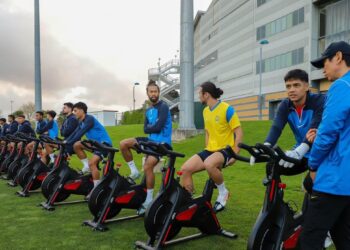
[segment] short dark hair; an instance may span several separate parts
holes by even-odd
[[[36,111],[36,114],[40,114],[42,117],[44,115],[43,111]]]
[[[2,122],[6,123],[6,118],[0,118],[0,121],[4,121]]]
[[[154,80],[149,80],[148,85],[147,83],[146,89],[148,92],[148,88],[151,86],[156,86],[159,92],[160,92],[160,88]]]
[[[8,115],[8,118],[11,118],[13,121],[15,118],[15,116],[13,115]]]
[[[79,103],[75,103],[73,107],[73,109],[76,108],[80,109],[84,111],[84,113],[87,113],[88,108],[86,104],[82,102],[77,102]]]
[[[22,118],[26,119],[25,118],[25,115],[21,114],[17,115],[17,117]]]
[[[73,109],[73,105],[74,107],[73,103],[69,102],[64,103],[63,105],[68,107],[72,109]]]
[[[224,93],[222,89],[218,88],[217,88],[215,84],[209,81],[207,82],[205,82],[200,85],[201,88],[203,93],[208,93],[214,98],[218,99]]]
[[[343,55],[343,59],[345,62],[348,68],[349,66],[350,68],[350,55],[344,54]]]
[[[293,69],[295,70],[291,70],[285,75],[284,80],[286,82],[293,79],[297,79],[308,83],[309,82],[308,73],[305,71],[301,69]]]
[[[56,112],[52,110],[48,111],[47,114],[51,116],[53,118],[55,118],[56,114]]]

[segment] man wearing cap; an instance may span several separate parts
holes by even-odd
[[[321,123],[318,129],[317,134],[310,153],[308,164],[314,184],[309,206],[305,216],[304,227],[301,237],[301,249],[305,250],[314,249],[321,250],[328,231],[330,231],[333,241],[337,249],[345,250],[350,248],[350,152],[349,148],[350,140],[350,45],[343,41],[330,44],[320,58],[310,62],[317,68],[323,68],[323,72],[326,78],[330,81],[334,81],[328,92]]]

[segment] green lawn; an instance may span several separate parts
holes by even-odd
[[[79,204],[59,207],[53,212],[44,211],[37,205],[44,200],[41,194],[33,194],[28,198],[20,198],[13,194],[18,189],[8,187],[4,181],[0,181],[0,224],[1,228],[0,239],[0,249],[128,249],[132,249],[135,240],[146,240],[147,236],[143,227],[143,223],[141,219],[109,225],[110,230],[106,232],[93,232],[90,228],[81,226],[83,220],[92,219],[86,204]],[[262,182],[264,175],[264,165],[259,164],[252,167],[244,163],[238,162],[233,166],[224,170],[225,182],[231,193],[231,197],[226,210],[218,215],[219,220],[224,228],[239,234],[238,239],[232,240],[215,236],[205,238],[175,246],[168,249],[245,249],[248,236],[261,207],[264,193]],[[244,136],[244,141],[249,144],[263,141],[269,128],[269,122],[243,122]],[[108,131],[116,147],[121,139],[142,135],[142,125],[129,125],[127,126],[109,127]],[[204,142],[204,136],[198,136],[174,145],[175,150],[184,153],[188,157],[202,149]],[[301,175],[285,180],[287,184],[286,199],[296,200],[299,206],[303,194],[301,190]],[[289,129],[283,135],[280,141],[280,146],[284,148],[292,146],[293,142],[293,137]],[[204,172],[195,176],[195,187],[199,195],[208,175]],[[81,163],[74,157],[70,164],[81,168]],[[121,212],[120,216],[134,214],[135,211],[130,210]],[[123,162],[122,173],[129,174],[127,166]],[[180,235],[197,231],[192,229],[184,229]],[[117,153],[115,162],[122,162],[121,156]],[[176,165],[179,168],[185,159],[179,159]],[[136,156],[136,161],[141,163],[141,156]],[[157,176],[158,183],[156,190],[159,186],[160,175]],[[76,196],[70,198],[71,200],[80,198]],[[218,194],[214,193],[214,200]]]

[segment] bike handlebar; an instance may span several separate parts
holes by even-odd
[[[155,156],[158,157],[166,156],[175,157],[181,157],[181,158],[185,157],[185,155],[181,153],[175,152],[169,149],[165,143],[160,143],[149,141],[147,142],[140,142],[139,144],[135,144],[134,146],[137,152],[138,153],[142,153]]]
[[[99,142],[98,142],[94,140],[84,140],[80,142],[85,146],[83,147],[85,147],[93,151],[96,150],[101,150],[101,149],[106,151],[113,152],[119,152],[119,149],[114,148]]]
[[[23,139],[30,141],[39,141],[41,140],[35,137],[33,137],[29,135],[27,135],[23,133],[20,132],[16,134],[17,136]]]
[[[39,140],[45,143],[60,145],[64,145],[67,143],[61,139],[57,137],[56,136],[56,140],[54,139],[53,139],[47,135],[40,135],[39,139],[41,139]]]

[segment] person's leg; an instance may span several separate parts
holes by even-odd
[[[144,214],[146,209],[153,200],[153,194],[155,181],[155,177],[153,171],[154,167],[156,166],[159,161],[159,159],[153,156],[147,156],[147,157],[144,164],[144,172],[146,180],[146,184],[147,192],[146,198],[144,202],[137,212],[140,215]]]
[[[74,151],[83,164],[82,172],[85,173],[90,171],[89,162],[87,158],[87,156],[84,150],[86,149],[80,141],[78,141],[74,143],[73,147]]]
[[[55,160],[53,151],[54,149],[54,145],[49,144],[45,144],[45,149],[46,153],[50,158],[51,162],[55,162],[53,161]]]
[[[42,150],[41,153],[41,161],[45,164],[47,165],[48,163],[47,154],[48,156],[47,149],[47,145],[45,142],[44,149],[46,150]]]
[[[137,179],[140,175],[135,163],[133,159],[133,155],[132,154],[131,149],[135,147],[133,146],[138,143],[136,139],[137,138],[128,138],[130,139],[125,139],[120,142],[120,150],[122,154],[124,159],[127,163],[130,169],[131,173],[130,177],[133,179]]]
[[[335,224],[330,231],[334,245],[336,246],[336,249],[340,249],[341,250],[350,249],[350,198],[349,196],[347,203],[347,205]]]
[[[305,219],[303,225],[303,230],[300,237],[300,241],[301,249],[306,250],[319,250],[323,248],[325,240],[327,236],[327,232],[331,229],[338,219],[344,209],[344,202],[337,196],[321,193],[313,192],[311,196],[308,208],[305,215]]]
[[[201,155],[195,154],[197,155],[194,155],[183,164],[181,168],[182,175],[181,178],[182,182],[182,186],[190,193],[192,194],[194,191],[194,189],[192,175],[197,172],[203,171],[205,168],[203,160],[200,156]],[[198,153],[201,154],[206,151],[202,151],[204,152]]]
[[[89,166],[92,176],[94,184],[94,188],[95,187],[99,184],[100,180],[100,173],[98,169],[98,165],[102,158],[98,155],[97,154],[93,154],[89,161]]]
[[[214,210],[217,212],[221,211],[224,209],[229,196],[229,192],[226,188],[224,182],[223,173],[222,175],[221,169],[224,164],[227,160],[222,152],[215,152],[204,161],[204,165],[210,177],[214,182],[218,189],[218,197],[216,201],[214,206]]]

